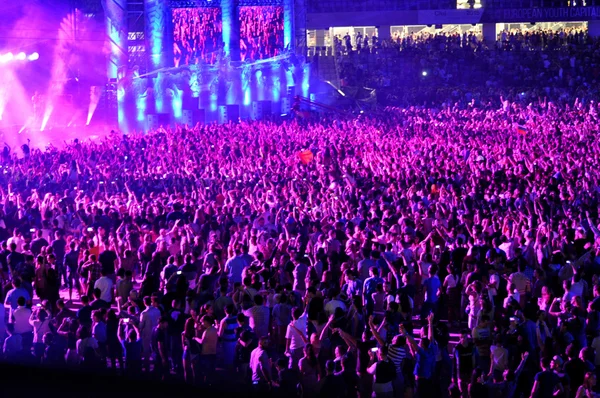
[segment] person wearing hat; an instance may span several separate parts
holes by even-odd
[[[551,358],[545,357],[541,359],[540,364],[542,371],[535,375],[533,387],[531,391],[531,397],[548,398],[553,397],[557,389],[562,389],[560,378],[551,368]]]
[[[500,395],[507,398],[512,398],[515,394],[519,378],[523,370],[530,352],[523,352],[520,363],[516,369],[514,370],[507,368],[501,373],[494,373],[491,378],[486,381],[486,385],[491,396],[496,396]],[[494,394],[497,390],[499,394]]]

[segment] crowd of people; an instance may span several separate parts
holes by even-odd
[[[242,61],[246,60],[251,61],[271,58],[281,54],[283,50],[283,28],[284,22],[282,6],[241,6],[239,9],[240,31],[240,55]]]
[[[543,31],[538,33],[500,32],[495,46],[487,46],[477,34],[408,36],[367,51],[352,51],[349,55],[338,51],[339,68],[342,85],[375,88],[378,92],[379,101],[388,105],[401,106],[442,104],[447,101],[460,103],[464,106],[473,100],[477,102],[498,99],[500,94],[515,101],[532,102],[543,96],[552,101],[572,101],[578,97],[587,102],[597,96],[597,80],[600,72],[600,41],[591,38],[581,30],[551,33]],[[397,87],[404,88],[400,92]]]
[[[146,375],[207,385],[222,377],[261,392],[330,396],[487,396],[581,397],[594,395],[600,325],[598,176],[597,103],[563,106],[542,102],[526,107],[502,98],[501,107],[490,103],[466,108],[391,108],[380,114],[349,119],[327,117],[314,121],[260,122],[161,129],[144,135],[112,135],[100,143],[76,141],[64,149],[30,150],[22,156],[5,148],[1,156],[0,259],[6,315],[0,316],[4,361],[120,372],[135,378]],[[299,158],[298,153],[310,150],[312,156]],[[460,341],[451,341],[451,332],[460,334]]]
[[[453,0],[438,0],[418,3],[406,1],[378,0],[352,0],[348,1],[336,0],[314,0],[307,2],[307,11],[311,13],[323,13],[350,12],[370,12],[377,11],[381,12],[415,10],[421,9],[432,10],[448,10],[460,8],[464,8],[461,1]]]
[[[0,308],[1,360],[10,363],[121,374],[131,378],[153,378],[202,386],[231,386],[265,395],[354,397],[595,398],[597,373],[600,369],[600,189],[597,86],[593,84],[600,52],[597,41],[568,38],[555,49],[519,52],[501,45],[492,50],[449,37],[436,37],[397,52],[413,59],[415,70],[429,70],[432,81],[462,80],[455,67],[469,68],[469,87],[483,91],[462,97],[441,90],[427,106],[407,98],[407,105],[354,116],[333,114],[274,122],[264,121],[160,128],[143,135],[114,133],[98,141],[75,141],[62,148],[12,150],[6,145],[0,154],[0,273],[3,304]]]
[[[196,8],[175,8],[172,10],[173,20],[173,37],[174,59],[175,66],[179,66],[197,64],[202,62],[210,64],[214,64],[218,58],[219,52],[223,49],[221,7],[198,7]]]

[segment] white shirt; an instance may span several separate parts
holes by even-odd
[[[493,345],[492,345],[490,349],[491,353],[491,357],[493,364],[493,370],[503,371],[507,368],[508,364],[508,352],[505,348]]]
[[[14,243],[15,243],[17,247],[16,250],[18,252],[22,252],[23,250],[23,244],[24,240],[18,237],[14,237],[14,236],[7,240],[7,245],[10,249],[11,244]]]
[[[101,293],[101,297],[100,298],[108,303],[111,303],[113,298],[112,296],[114,283],[109,277],[103,276],[98,279],[94,284],[94,288],[100,289]]]
[[[419,263],[419,265],[422,278],[421,283],[423,286],[425,282],[425,281],[427,278],[429,270],[431,266],[431,264],[424,261]]]
[[[43,343],[43,336],[47,333],[51,332],[50,327],[50,319],[48,318],[42,322],[38,320],[30,319],[30,323],[34,328],[34,336],[33,343]]]
[[[457,282],[456,278],[453,274],[449,274],[445,277],[444,282],[444,286],[447,288],[454,288],[457,286]]]
[[[592,342],[591,345],[595,350],[596,355],[595,356],[595,365],[598,366],[600,365],[600,337],[595,337]]]
[[[490,297],[495,297],[497,294],[497,287],[499,286],[500,280],[498,274],[492,274],[489,279],[489,283],[495,287],[490,287],[488,288],[488,292]]]
[[[153,330],[158,324],[161,315],[160,310],[152,306],[151,306],[145,310],[141,313],[140,320],[140,333],[142,338],[146,340],[151,339]]]
[[[345,311],[346,311],[346,307],[344,303],[342,301],[335,299],[334,299],[330,301],[325,305],[325,310],[328,316],[334,315],[335,311],[337,308],[341,308]]]
[[[0,339],[3,338],[4,338],[5,334],[6,327],[5,322],[5,314],[6,310],[4,306],[0,305]]]
[[[503,250],[506,253],[507,257],[509,260],[513,258],[512,251],[512,242],[508,241],[510,242],[506,242],[499,245],[499,249]]]
[[[32,311],[24,306],[20,306],[13,311],[14,323],[14,333],[20,334],[34,331],[33,328],[30,324],[29,321]]]
[[[76,342],[76,345],[77,353],[82,360],[83,360],[85,353],[88,348],[91,348],[95,350],[99,348],[98,342],[95,338],[91,337],[82,340],[81,339]]]
[[[290,344],[289,348],[293,350],[301,348],[305,346],[305,343],[300,334],[298,330],[302,332],[305,337],[306,329],[307,325],[306,314],[304,314],[297,320],[291,322],[287,327],[286,334],[286,338],[290,340]]]
[[[575,296],[583,296],[584,288],[584,286],[582,282],[576,282],[572,284],[570,291],[572,297]]]

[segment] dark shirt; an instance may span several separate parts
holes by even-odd
[[[559,384],[560,380],[558,375],[551,371],[543,371],[536,374],[535,379],[538,384],[538,392],[536,398],[551,398],[556,387]]]
[[[388,383],[393,381],[396,376],[396,371],[395,366],[389,359],[385,361],[379,361],[376,366],[375,371],[375,383],[382,384]]]
[[[473,370],[473,365],[474,347],[473,343],[469,343],[466,347],[461,344],[457,344],[454,350],[455,369],[457,376],[460,376],[470,378]]]
[[[162,360],[161,353],[159,349],[159,342],[166,346],[168,339],[167,329],[162,329],[157,327],[153,330],[152,339],[152,348],[156,355],[157,360]]]
[[[74,273],[76,272],[78,268],[78,264],[79,252],[77,251],[71,251],[65,255],[65,259],[64,263],[68,269],[70,273]]]
[[[467,275],[466,282],[466,287],[475,281],[481,281],[482,279],[482,277],[480,273],[473,271]]]
[[[43,238],[37,238],[31,242],[31,251],[34,256],[38,256],[41,252],[42,248],[48,246],[49,244],[47,240]]]
[[[168,331],[171,336],[179,336],[184,330],[185,323],[188,317],[188,316],[181,311],[177,309],[173,309],[169,314],[169,324]]]
[[[179,211],[172,211],[174,212],[170,212],[167,216],[167,221],[177,221],[185,218],[183,213]]]
[[[197,270],[196,266],[192,263],[187,263],[178,268],[178,269],[184,273],[193,272],[197,272]]]
[[[131,342],[127,340],[123,340],[122,343],[124,351],[124,355],[127,362],[137,361],[141,361],[142,357],[142,343],[141,339],[136,340],[138,341]]]
[[[600,296],[595,298],[594,298],[591,304],[594,311],[600,311]]]
[[[104,300],[100,299],[97,299],[90,303],[91,310],[107,309],[110,309],[110,304]]]
[[[328,375],[323,378],[320,383],[320,387],[319,396],[324,398],[329,397],[346,397],[346,386],[342,377],[335,375]]]
[[[25,262],[25,257],[22,253],[16,252],[11,252],[7,257],[7,261],[8,265],[14,269],[21,263]]]
[[[56,260],[59,265],[63,265],[65,256],[66,251],[66,247],[67,243],[64,239],[60,238],[55,240],[51,243]]]
[[[451,256],[454,265],[457,269],[461,269],[464,259],[468,253],[468,249],[461,247],[454,249]]]
[[[35,268],[33,264],[29,263],[20,263],[16,270],[17,274],[21,277],[22,280],[31,283],[35,275]]]
[[[323,311],[324,311],[324,299],[321,297],[313,297],[309,302],[307,308],[308,319],[312,320],[316,320],[318,318],[318,314]]]
[[[522,334],[526,338],[530,352],[536,351],[537,347],[537,342],[536,323],[528,319],[526,322],[521,325]]]
[[[566,362],[565,361],[564,370],[566,374],[569,378],[571,383],[570,384],[572,391],[576,391],[579,386],[583,384],[584,379],[587,368],[585,362],[578,358],[574,358]]]
[[[3,271],[8,271],[8,263],[7,258],[10,253],[10,251],[8,250],[3,250],[1,251],[0,252],[0,264],[2,268]]]
[[[81,323],[87,324],[91,323],[92,306],[88,305],[81,308],[77,311],[77,317]]]
[[[432,341],[427,349],[419,347],[415,356],[415,364],[414,375],[420,378],[429,379],[433,376],[435,368],[437,351],[437,345]]]
[[[284,369],[279,372],[278,376],[279,388],[278,390],[279,394],[277,395],[284,397],[296,396],[297,391],[297,387],[300,382],[299,375],[297,371],[292,369]]]
[[[469,396],[471,398],[488,398],[489,396],[488,390],[486,385],[479,383],[475,383],[470,385]]]
[[[177,277],[173,278],[173,275],[178,271],[178,267],[174,264],[168,264],[167,266],[163,268],[163,272],[164,280],[171,284],[175,284],[177,279]],[[173,281],[170,280],[173,279]]]
[[[64,354],[63,350],[57,344],[53,344],[46,347],[43,359],[43,364],[48,365],[59,366],[65,364]]]
[[[441,287],[441,283],[438,277],[431,277],[426,279],[424,283],[426,289],[427,297],[427,302],[432,303],[436,303],[438,300],[438,292]]]
[[[359,379],[357,374],[353,371],[345,370],[347,371],[335,372],[336,376],[340,376],[343,380],[345,385],[346,391],[346,396],[349,398],[356,398],[358,395],[358,391]]]
[[[64,308],[56,314],[55,318],[57,326],[61,325],[64,319],[69,318],[74,318],[76,317],[76,313],[69,309],[65,308]]]
[[[96,282],[101,276],[102,267],[100,263],[96,262],[92,263],[91,263],[87,266],[86,266],[88,273],[88,282],[91,284]]]
[[[357,341],[356,347],[357,349],[357,365],[356,369],[359,374],[365,374],[367,370],[370,360],[369,354],[369,350],[377,346],[376,341],[372,340],[365,341]]]
[[[107,250],[102,252],[99,257],[99,261],[102,266],[102,271],[108,275],[115,274],[115,261],[117,260],[117,256],[115,252],[111,250]]]

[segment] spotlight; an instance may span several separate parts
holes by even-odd
[[[35,52],[30,55],[29,54],[28,60],[30,61],[34,61],[39,59],[39,54],[36,52]]]
[[[20,52],[16,57],[17,60],[25,60],[26,58],[26,54],[24,52]]]
[[[4,63],[12,61],[14,57],[12,53],[11,54],[10,52],[5,54],[0,57],[0,62],[2,62]]]
[[[427,74],[427,71],[423,71],[422,74],[422,76],[427,76],[428,72]]]

